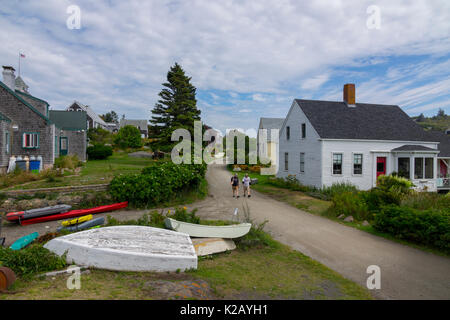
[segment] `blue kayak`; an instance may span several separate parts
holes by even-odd
[[[25,247],[35,240],[39,236],[37,232],[34,232],[15,241],[10,247],[13,250],[19,250]]]
[[[97,226],[103,225],[105,221],[106,220],[102,217],[94,219],[75,225],[66,227],[59,227],[57,230],[58,232],[63,230],[66,231],[73,232],[83,230]]]

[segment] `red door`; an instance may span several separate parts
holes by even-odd
[[[376,175],[377,179],[380,175],[385,175],[386,173],[386,157],[377,157],[377,170]]]

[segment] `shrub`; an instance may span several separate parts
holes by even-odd
[[[102,128],[92,128],[88,130],[87,135],[88,138],[91,144],[95,145],[96,144],[100,144],[102,145],[107,144],[111,144],[113,141],[113,134],[109,131]]]
[[[115,200],[122,201],[127,201],[139,206],[152,206],[168,200],[184,189],[198,186],[204,178],[207,169],[206,165],[184,164],[177,165],[171,162],[165,162],[161,163],[155,162],[154,164],[143,169],[141,174],[132,174],[117,176],[111,182],[109,188],[109,192]]]
[[[183,208],[177,208],[175,209],[175,213],[171,216],[170,217],[176,220],[195,224],[199,224],[200,222],[200,218],[196,216],[196,213],[197,209],[193,210],[189,213],[185,207]]]
[[[412,193],[404,197],[401,202],[401,206],[406,206],[412,208],[421,210],[425,210],[431,208],[438,210],[446,209],[450,208],[450,197],[442,195],[437,193],[425,192],[412,192]]]
[[[80,167],[82,164],[77,155],[64,155],[66,156],[61,156],[55,159],[55,164],[54,164],[56,168],[60,168],[75,169],[76,167]]]
[[[307,186],[301,184],[297,179],[295,175],[289,175],[285,178],[276,178],[267,180],[268,184],[276,187],[283,188],[295,191],[299,191],[303,192],[310,191],[311,188]]]
[[[373,227],[382,232],[388,233],[397,238],[411,241],[422,244],[433,246],[444,250],[450,253],[450,209],[439,211],[432,209],[422,211],[407,207],[402,207],[394,205],[384,206],[375,216]]]
[[[119,131],[114,139],[114,143],[118,146],[123,149],[128,148],[138,148],[142,147],[143,144],[140,131],[139,129],[135,127],[130,125],[125,125],[127,126],[122,127]]]
[[[334,183],[330,186],[323,187],[320,191],[323,195],[324,195],[330,200],[337,194],[343,193],[346,192],[357,192],[358,188],[354,185],[348,182],[340,182],[338,183]]]
[[[414,185],[411,181],[405,178],[391,175],[380,175],[377,179],[377,187],[381,189],[382,190],[390,192],[401,195],[402,194],[407,194],[411,192],[412,190],[411,189]]]
[[[104,145],[96,144],[96,145],[88,147],[87,150],[88,159],[91,160],[97,160],[106,159],[113,154],[113,151],[112,147]]]
[[[346,216],[353,216],[357,220],[364,220],[369,219],[369,210],[364,198],[362,192],[343,192],[334,194],[332,201],[332,205],[330,208],[336,216],[343,214]]]
[[[7,248],[0,247],[0,265],[11,268],[18,276],[29,277],[38,273],[46,272],[64,268],[66,264],[65,256],[59,257],[41,245],[35,244],[21,250],[14,250]]]

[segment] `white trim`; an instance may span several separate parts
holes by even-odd
[[[357,152],[352,152],[351,165],[351,170],[352,176],[357,177],[363,177],[364,175],[364,168],[365,164],[364,157],[364,152],[360,152],[356,151]],[[354,171],[354,155],[357,154],[358,154],[362,156],[361,161],[361,174],[355,174]]]
[[[402,143],[408,144],[427,143],[432,143],[439,144],[440,142],[420,141],[413,141],[393,140],[386,140],[366,139],[347,139],[329,138],[319,138],[319,140],[330,141],[345,141],[364,142],[383,142]]]
[[[342,151],[332,151],[331,154],[331,175],[334,176],[339,177],[344,176],[344,152]],[[340,154],[342,155],[341,160],[341,174],[334,174],[334,154]]]

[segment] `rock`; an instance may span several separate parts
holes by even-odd
[[[131,157],[142,158],[152,158],[153,156],[154,155],[150,152],[143,151],[140,151],[136,152],[130,153],[127,155]]]
[[[362,224],[364,226],[368,226],[371,224],[366,220],[364,220]]]
[[[340,215],[336,218],[341,219],[342,219],[346,216],[343,214]]]
[[[354,220],[353,216],[349,216],[345,218],[344,221],[349,222],[353,222]]]

